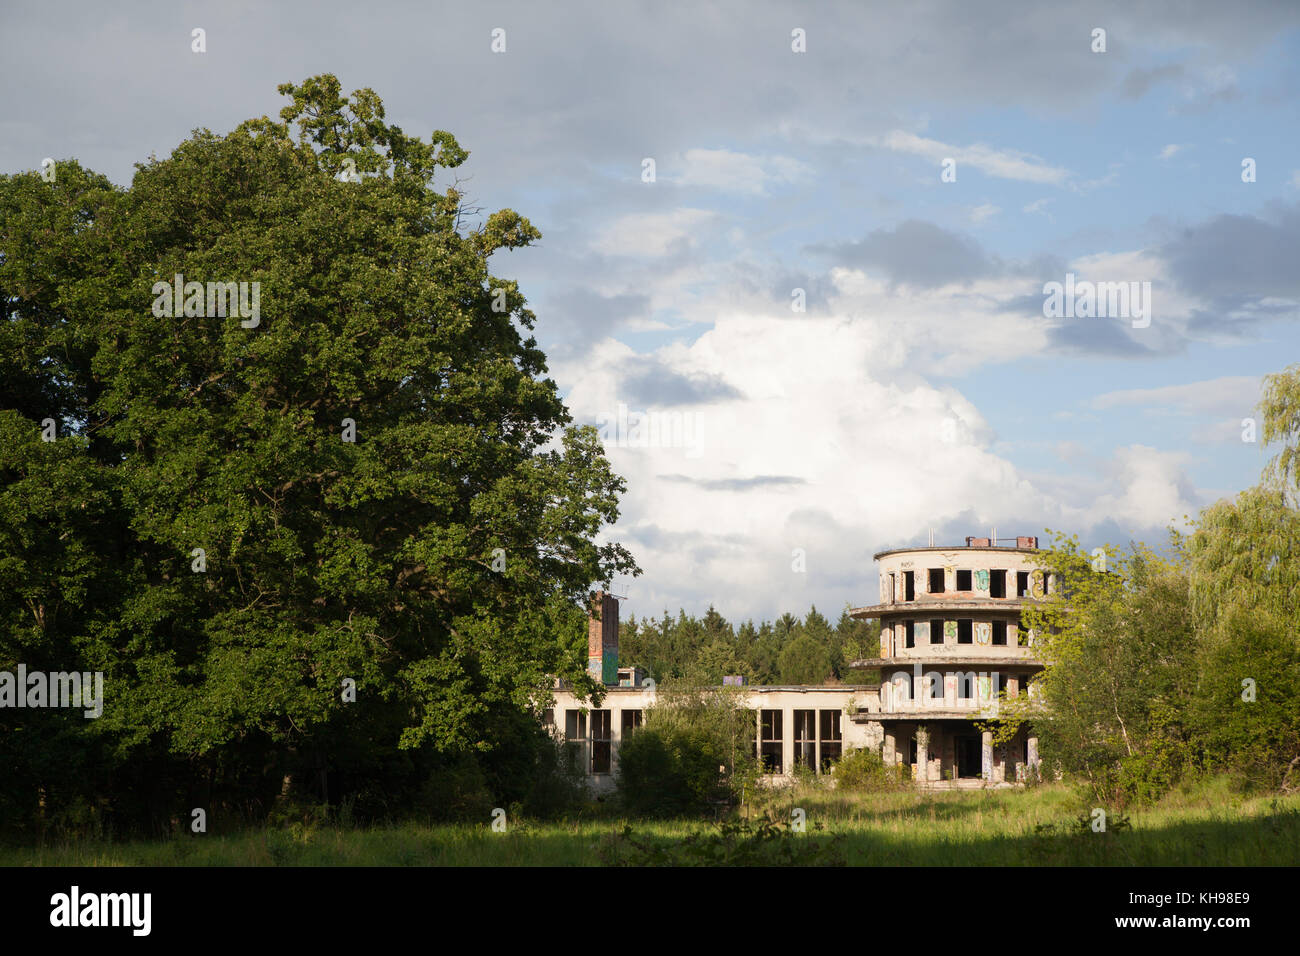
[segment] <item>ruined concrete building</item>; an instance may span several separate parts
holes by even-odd
[[[880,657],[854,661],[852,667],[881,673],[877,683],[829,686],[757,686],[743,688],[744,705],[754,712],[756,754],[773,782],[789,778],[800,765],[822,774],[848,749],[869,747],[928,788],[1016,784],[1038,769],[1037,737],[1026,727],[995,753],[990,732],[980,732],[974,721],[996,717],[1001,694],[1009,698],[1029,692],[1042,663],[1035,657],[1033,635],[1020,627],[1020,611],[1026,602],[1050,594],[1051,579],[1030,565],[1038,539],[1019,536],[1011,548],[989,538],[967,538],[965,546],[894,549],[875,554],[880,570],[880,604],[851,610],[853,618],[881,620]],[[638,668],[618,667],[618,601],[611,594],[597,593],[588,635],[588,672],[607,686],[599,708],[558,683],[544,718],[554,734],[572,744],[596,791],[614,787],[620,741],[640,727],[646,710],[656,702],[657,690]]]

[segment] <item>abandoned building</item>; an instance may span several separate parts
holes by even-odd
[[[1032,567],[1030,559],[1037,549],[1037,537],[1021,537],[1011,546],[1000,546],[995,538],[967,538],[965,547],[932,547],[887,550],[874,555],[880,571],[880,604],[852,610],[853,618],[881,620],[881,656],[853,662],[854,667],[880,669],[881,679],[877,691],[850,720],[865,725],[870,746],[878,746],[886,764],[910,765],[914,778],[925,784],[942,781],[987,783],[1021,781],[1038,767],[1038,738],[1025,726],[995,755],[990,731],[981,731],[974,722],[997,716],[1000,691],[1009,699],[1030,691],[1033,677],[1043,668],[1034,650],[1034,635],[1020,627],[1020,611],[1026,601],[1039,599],[1051,592],[1050,574]]]
[[[823,774],[847,749],[872,748],[888,764],[903,767],[923,786],[939,788],[1015,784],[1038,768],[1037,737],[1026,727],[995,754],[990,732],[978,730],[975,721],[996,717],[1001,691],[1009,698],[1027,692],[1042,663],[1034,657],[1033,635],[1020,628],[1020,608],[1050,592],[1050,577],[1030,565],[1038,539],[1018,536],[1014,546],[999,546],[999,538],[968,538],[965,546],[894,549],[875,554],[880,571],[880,604],[852,609],[853,618],[881,620],[880,657],[853,661],[851,667],[881,673],[878,683],[825,686],[752,686],[743,688],[744,705],[754,711],[756,753],[772,782],[789,779],[798,766]],[[600,591],[596,596],[588,629],[588,672],[607,686],[598,708],[559,681],[543,720],[557,737],[571,743],[596,792],[614,787],[620,741],[641,726],[646,710],[656,702],[657,690],[639,668],[618,666],[618,598]]]

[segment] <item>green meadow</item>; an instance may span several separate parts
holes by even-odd
[[[943,865],[1056,866],[1291,866],[1300,863],[1300,796],[1235,794],[1223,780],[1169,793],[1158,805],[1109,818],[1105,833],[1094,829],[1094,817],[1072,789],[1055,785],[1017,791],[842,793],[814,787],[797,787],[769,794],[722,825],[701,820],[630,820],[599,804],[588,814],[565,822],[508,821],[504,833],[484,824],[403,824],[356,828],[306,822],[234,833],[193,835],[157,841],[74,840],[0,849],[0,864],[9,866],[572,866],[736,863],[877,866]],[[804,831],[788,825],[803,810]]]

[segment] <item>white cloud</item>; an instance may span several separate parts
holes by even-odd
[[[683,207],[666,213],[638,213],[621,216],[597,234],[590,244],[595,251],[608,255],[641,257],[666,255],[678,243],[690,244],[699,226],[713,218],[714,214],[706,210]]]
[[[984,203],[975,207],[970,210],[970,217],[973,223],[978,223],[995,215],[1001,211],[999,207],[990,203]]]
[[[763,157],[722,149],[689,149],[681,160],[681,173],[671,181],[684,186],[698,186],[757,196],[766,195],[770,186],[796,182],[810,177],[812,170],[807,165],[791,158],[782,156]]]
[[[1160,150],[1159,158],[1163,160],[1170,159],[1186,147],[1180,144],[1168,144]]]
[[[1193,493],[1182,470],[1186,458],[1136,446],[1118,450],[1113,461],[1087,462],[1081,446],[1061,445],[1056,451],[1072,460],[1066,478],[1027,476],[998,451],[992,428],[978,408],[957,389],[928,382],[913,370],[929,366],[914,357],[943,346],[969,365],[977,337],[946,342],[968,324],[989,335],[988,322],[964,319],[943,296],[878,306],[889,293],[858,272],[841,270],[831,317],[773,315],[752,307],[717,307],[715,327],[690,344],[676,343],[643,355],[614,340],[597,343],[579,359],[553,367],[559,381],[574,383],[566,401],[579,421],[591,421],[628,401],[629,373],[649,367],[667,369],[675,376],[726,383],[726,396],[672,407],[696,418],[699,449],[609,447],[612,465],[629,481],[615,538],[630,547],[646,575],[625,585],[633,593],[628,612],[658,614],[664,607],[716,605],[724,615],[772,615],[814,602],[831,615],[846,601],[867,603],[875,598],[871,551],[923,535],[927,527],[956,526],[971,531],[997,525],[1010,533],[1040,534],[1043,524],[1078,531],[1115,523],[1150,530],[1192,509]],[[995,340],[1023,340],[1027,328],[993,326]],[[791,571],[792,549],[806,552],[807,574]]]
[[[959,180],[961,167],[969,165],[988,175],[999,178],[1054,185],[1062,185],[1071,175],[1068,169],[1046,165],[1038,156],[1013,150],[999,150],[980,144],[962,147],[918,136],[906,131],[894,130],[879,141],[886,149],[922,156],[937,165],[949,157],[956,161]]]
[[[1146,445],[1133,445],[1118,449],[1109,468],[1108,483],[1114,490],[1100,495],[1083,509],[1078,509],[1078,523],[1091,527],[1106,524],[1112,524],[1130,528],[1161,528],[1173,525],[1182,528],[1184,516],[1193,515],[1199,510],[1198,496],[1187,477],[1185,469],[1191,457],[1183,452],[1163,452]]]
[[[1090,403],[1093,408],[1102,409],[1123,406],[1137,406],[1152,411],[1175,412],[1186,414],[1232,414],[1249,415],[1259,401],[1261,382],[1258,376],[1231,376],[1191,383],[1153,388],[1112,391],[1096,396]]]

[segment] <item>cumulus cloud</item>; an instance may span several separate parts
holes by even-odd
[[[637,257],[664,256],[679,247],[693,245],[697,229],[715,215],[704,209],[684,207],[661,213],[634,213],[621,216],[600,230],[591,240],[591,249],[604,255]]]
[[[724,149],[689,149],[680,162],[680,173],[670,179],[681,186],[696,186],[757,196],[766,195],[770,188],[782,184],[793,183],[811,176],[811,168],[798,160],[782,156],[763,157]]]

